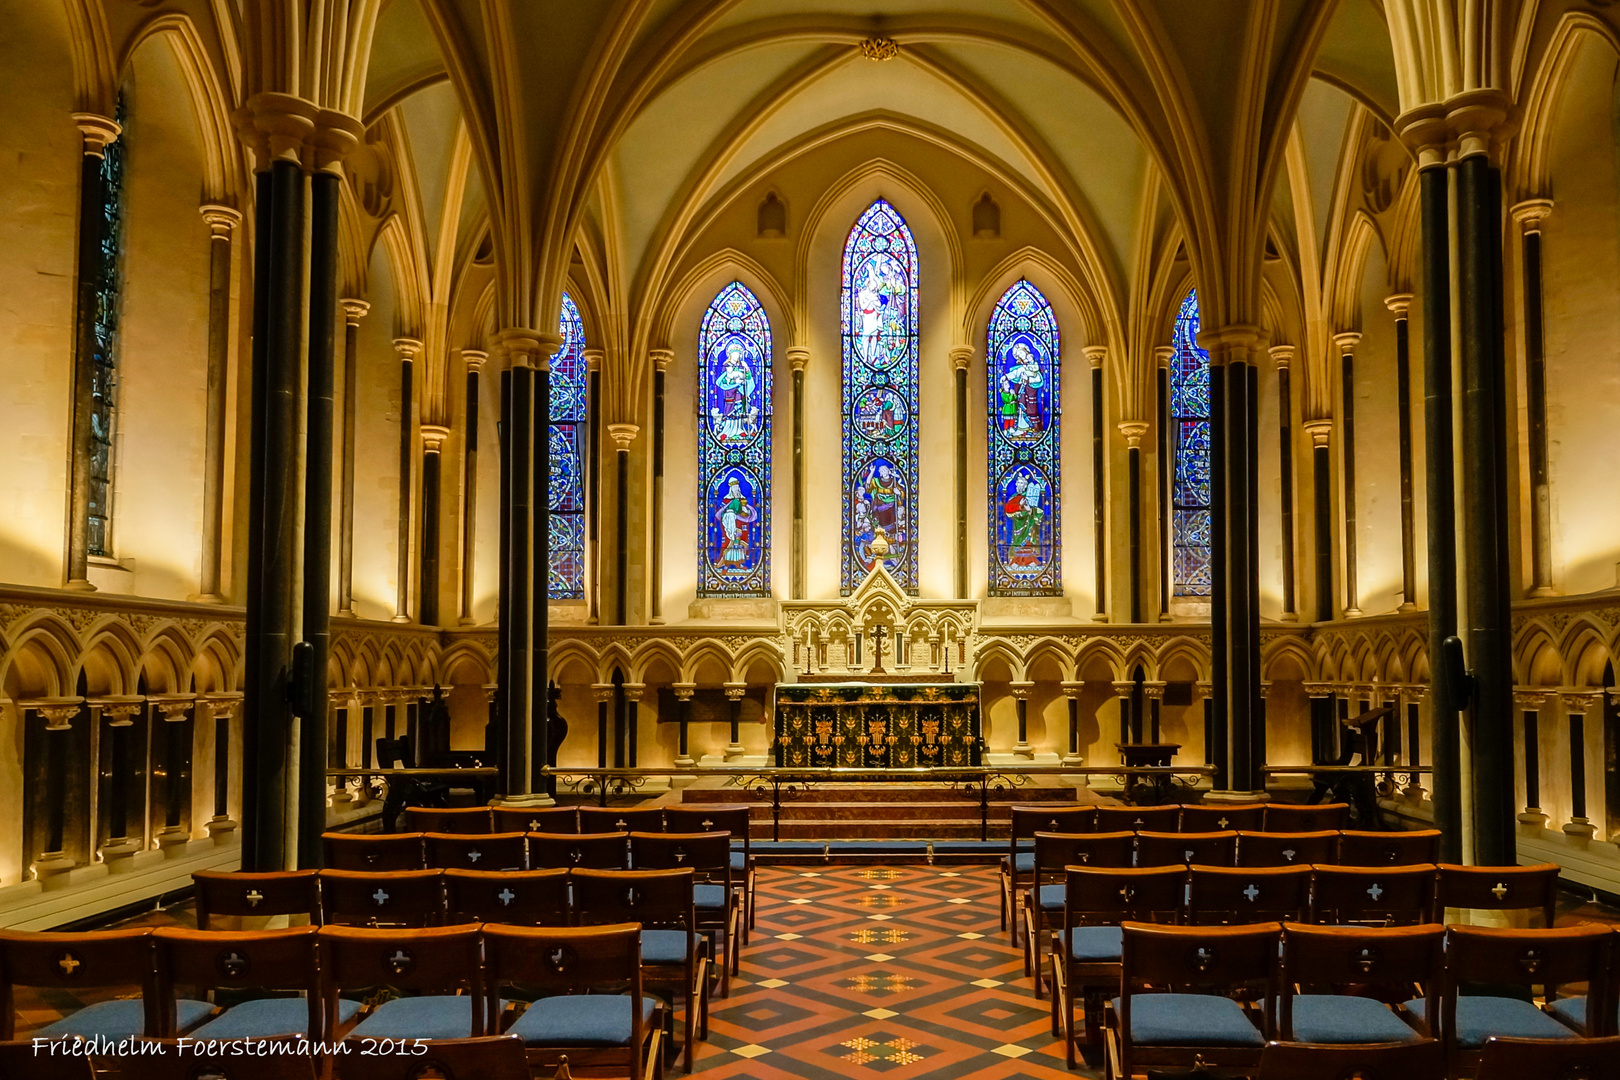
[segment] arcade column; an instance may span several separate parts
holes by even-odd
[[[1086,684],[1082,681],[1064,681],[1059,685],[1066,700],[1068,719],[1066,748],[1062,756],[1061,763],[1065,765],[1079,766],[1084,764],[1084,759],[1079,750],[1079,714],[1080,698]]]
[[[729,742],[724,751],[724,760],[729,763],[737,761],[743,757],[745,749],[740,740],[740,722],[742,701],[747,689],[746,683],[728,682],[723,685],[725,695],[728,700],[729,720],[730,727]]]
[[[1034,749],[1028,740],[1027,719],[1028,705],[1035,683],[1027,681],[1016,681],[1009,684],[1009,689],[1015,701],[1017,721],[1017,740],[1013,750],[1015,755],[1029,759],[1034,758]]]

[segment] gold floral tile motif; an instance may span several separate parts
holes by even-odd
[[[887,973],[859,974],[840,981],[836,984],[860,994],[899,994],[908,992],[918,981],[897,973]]]
[[[882,908],[891,908],[906,903],[906,898],[890,893],[864,895],[858,898],[857,902],[860,906]]]
[[[903,929],[896,927],[884,927],[882,928],[862,928],[853,932],[850,939],[853,943],[865,945],[877,943],[888,944],[896,944],[909,940],[911,935]]]
[[[868,880],[881,880],[886,881],[898,879],[904,875],[900,870],[888,868],[878,868],[876,869],[865,869],[858,872],[857,877]]]
[[[863,1065],[876,1061],[897,1065],[911,1064],[923,1060],[926,1054],[912,1052],[921,1048],[915,1043],[904,1038],[885,1039],[881,1036],[875,1039],[855,1038],[839,1045],[850,1050],[848,1054],[840,1055],[841,1059],[852,1064]]]

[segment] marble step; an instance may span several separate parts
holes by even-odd
[[[978,819],[940,819],[921,821],[863,821],[832,819],[805,819],[791,820],[784,818],[781,824],[780,838],[784,840],[897,839],[976,839],[980,837],[981,827]],[[998,833],[997,823],[992,821],[989,834],[991,839],[1006,840],[1006,825],[1002,824]],[[770,827],[767,821],[762,829],[757,823],[753,831],[758,839],[768,839]]]
[[[783,791],[783,804],[798,803],[908,804],[919,801],[978,806],[980,796],[976,785],[954,789],[947,784],[904,782],[875,785],[862,785],[837,782],[820,782],[806,790]],[[989,790],[989,800],[992,804],[1071,803],[1076,800],[1077,789],[1066,786],[1032,785]],[[770,788],[754,793],[735,788],[694,788],[682,791],[681,803],[757,803],[762,798],[769,800]]]
[[[902,803],[890,802],[801,802],[784,798],[781,809],[782,821],[812,819],[847,821],[896,821],[962,819],[978,820],[977,802],[935,801]],[[1010,804],[992,804],[988,808],[990,821],[1010,821]],[[753,820],[771,820],[770,806],[754,806]]]

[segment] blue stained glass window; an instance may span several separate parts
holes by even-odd
[[[93,343],[90,390],[89,495],[87,519],[87,550],[91,555],[112,556],[111,463],[116,416],[118,340],[120,310],[124,196],[123,187],[127,132],[106,146],[99,168],[102,192],[100,235],[93,264],[80,270],[91,279],[95,303],[91,314]],[[124,96],[120,92],[114,117],[122,127],[126,122]]]
[[[862,213],[847,238],[842,265],[843,552],[840,589],[848,595],[881,559],[902,589],[917,592],[917,523],[918,261],[914,239],[902,216],[881,197]]]
[[[1021,279],[1005,292],[989,321],[987,343],[989,525],[991,540],[989,588],[992,595],[1019,596],[1061,594],[1059,527],[1060,425],[1059,395],[1060,353],[1058,324],[1048,302],[1035,285]]]
[[[705,313],[699,332],[698,500],[705,532],[699,555],[698,595],[770,595],[770,504],[772,345],[768,318],[758,298],[743,284],[735,281],[723,287]]]
[[[587,366],[583,355],[585,344],[583,326],[576,303],[566,292],[563,296],[559,331],[564,343],[550,359],[549,488],[550,533],[547,578],[550,599],[582,599],[585,594],[585,493]]]
[[[1210,490],[1211,468],[1211,410],[1209,356],[1197,343],[1200,319],[1196,293],[1191,291],[1181,305],[1173,335],[1173,354],[1170,361],[1170,421],[1173,444],[1172,511],[1174,595],[1182,596],[1210,596],[1212,581],[1211,551],[1212,529]]]

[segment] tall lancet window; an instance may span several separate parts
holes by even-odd
[[[100,165],[102,199],[99,240],[93,265],[82,269],[94,283],[94,309],[91,314],[93,338],[89,459],[89,496],[87,520],[87,549],[90,555],[112,556],[112,504],[113,442],[116,426],[118,339],[120,316],[125,159],[128,131],[106,146]],[[122,127],[126,122],[124,98],[120,92],[114,117]]]
[[[1021,279],[1004,293],[989,322],[987,340],[988,433],[987,437],[990,540],[989,587],[991,595],[1014,596],[1059,595],[1061,591],[1059,530],[1060,424],[1059,395],[1060,353],[1058,324],[1049,304],[1034,284]]]
[[[1180,596],[1210,596],[1212,581],[1211,551],[1212,529],[1210,489],[1211,465],[1211,397],[1208,353],[1196,345],[1200,319],[1196,293],[1191,291],[1181,305],[1173,335],[1173,353],[1170,363],[1170,417],[1173,452],[1172,502],[1174,595]]]
[[[721,290],[705,313],[699,335],[698,501],[705,534],[699,557],[698,595],[768,596],[770,592],[770,503],[772,346],[769,321],[761,302],[744,284],[734,281]]]
[[[843,550],[841,588],[848,595],[881,560],[903,589],[917,591],[918,319],[918,255],[912,234],[896,208],[880,198],[861,215],[847,238],[842,265]]]
[[[586,450],[587,378],[583,324],[576,304],[566,292],[563,296],[559,332],[564,344],[550,359],[549,478],[550,541],[547,577],[549,598],[561,600],[584,598],[585,578],[585,508],[584,467]]]

